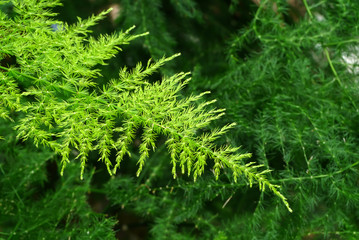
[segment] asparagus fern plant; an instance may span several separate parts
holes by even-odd
[[[120,14],[114,25],[120,28],[115,34],[95,35],[90,31],[103,21],[109,10],[72,24],[54,18],[53,8],[61,5],[59,1],[9,0],[0,2],[0,91],[0,136],[0,238],[11,239],[113,239],[146,238],[161,239],[356,239],[359,233],[357,206],[358,202],[357,99],[357,70],[355,60],[358,30],[356,26],[359,10],[359,4],[354,1],[341,0],[329,1],[270,0],[196,1],[126,0],[116,1]],[[65,9],[73,15],[75,2],[64,0]],[[126,63],[145,56],[158,60],[140,61],[137,65]],[[88,5],[96,9],[107,1],[88,1]],[[122,55],[127,59],[120,69],[116,67]],[[186,72],[193,70],[192,81]],[[127,54],[118,54],[122,47]],[[249,188],[257,183],[260,188]],[[290,208],[284,195],[289,198]],[[137,46],[137,52],[130,49]]]
[[[171,60],[179,54],[153,62],[149,60],[145,66],[139,63],[136,67],[130,70],[125,67],[119,70],[118,79],[112,79],[105,84],[96,84],[96,78],[101,75],[97,66],[103,64],[120,50],[120,45],[127,44],[132,40],[146,34],[130,35],[132,29],[112,35],[103,35],[96,39],[88,36],[90,32],[89,28],[104,17],[110,10],[84,20],[79,18],[77,24],[71,25],[51,19],[55,14],[51,12],[51,8],[60,5],[59,1],[2,1],[2,4],[12,4],[14,16],[1,12],[1,59],[15,58],[17,63],[1,65],[1,103],[2,117],[14,122],[18,139],[26,140],[31,139],[36,146],[42,145],[48,147],[57,154],[61,155],[61,176],[73,153],[75,159],[80,159],[82,180],[89,152],[98,151],[100,156],[98,160],[104,162],[110,175],[115,174],[124,156],[130,153],[128,148],[134,139],[137,129],[142,128],[142,141],[139,146],[140,157],[138,163],[137,177],[140,174],[151,149],[156,150],[156,136],[164,134],[167,138],[166,145],[170,152],[173,178],[177,177],[177,165],[183,173],[193,174],[194,180],[203,173],[208,160],[214,160],[213,170],[215,177],[219,176],[221,169],[228,168],[233,171],[234,182],[243,174],[248,180],[249,184],[258,183],[261,190],[269,189],[282,199],[286,206],[290,209],[285,197],[278,190],[279,186],[270,183],[265,175],[269,170],[256,171],[263,166],[243,162],[251,155],[238,153],[239,148],[230,146],[216,147],[213,142],[235,125],[230,124],[208,133],[199,134],[200,130],[223,115],[224,109],[205,109],[212,101],[196,104],[207,92],[181,99],[178,98],[179,92],[189,81],[188,73],[179,73],[169,77],[164,77],[158,82],[150,84],[147,78],[166,62]],[[112,149],[116,151],[115,161],[109,160]],[[58,26],[56,31],[50,26]]]
[[[227,239],[357,239],[359,234],[358,219],[358,153],[357,149],[358,89],[358,31],[357,24],[359,5],[356,1],[337,0],[333,1],[291,0],[286,1],[264,0],[243,1],[234,0],[227,4],[222,1],[170,1],[156,1],[153,8],[146,8],[144,0],[133,5],[128,1],[121,1],[125,13],[142,12],[142,18],[136,18],[134,14],[121,14],[119,23],[134,24],[150,32],[159,27],[166,32],[147,39],[148,50],[153,57],[162,49],[181,50],[186,59],[181,66],[195,65],[189,92],[211,91],[218,101],[214,104],[220,107],[226,107],[226,115],[219,120],[223,123],[234,122],[239,123],[227,136],[226,142],[241,143],[246,150],[253,153],[252,158],[274,171],[270,173],[269,178],[282,185],[284,193],[290,199],[294,214],[289,214],[276,207],[276,201],[261,193],[253,192],[224,193],[223,202],[235,201],[237,205],[227,206],[235,214],[221,215],[209,226],[219,226]],[[236,206],[244,208],[251,204],[255,205],[248,212],[236,212]],[[167,40],[165,46],[155,44],[163,35]],[[151,16],[158,16],[154,25]],[[216,214],[205,212],[214,218]],[[251,197],[261,200],[252,202]],[[172,71],[179,70],[173,65]]]

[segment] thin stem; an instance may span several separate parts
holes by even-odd
[[[329,64],[332,71],[335,77],[335,78],[341,87],[342,87],[342,83],[340,78],[339,77],[335,68],[331,60],[328,49],[326,48],[325,47],[324,51]],[[350,95],[351,94],[348,94],[346,89],[344,87],[344,92],[347,96],[353,105],[356,111],[358,111],[358,109],[355,102],[354,101]]]
[[[4,70],[8,72],[13,71],[11,72],[15,72],[15,73],[25,77],[31,79],[35,81],[39,81],[39,79],[27,74],[11,69],[1,66],[0,65],[0,69]],[[68,92],[75,94],[76,92],[64,87],[59,85],[58,87]]]
[[[354,38],[356,39],[351,39],[335,42],[329,42],[324,44],[324,46],[331,46],[336,45],[334,46],[350,43],[355,43],[359,42],[359,38]]]
[[[313,16],[308,5],[307,1],[305,0],[303,0],[304,5],[306,9],[306,10],[308,13],[310,17],[310,19],[313,19]]]
[[[343,172],[352,168],[356,166],[357,165],[359,165],[359,161],[356,162],[344,168],[329,174],[323,174],[314,176],[298,177],[291,178],[287,178],[276,180],[271,180],[274,182],[282,182],[295,181],[308,180],[322,178],[326,178],[330,177],[343,173]]]
[[[264,2],[260,2],[259,4],[258,11],[257,9],[256,13],[254,17],[253,24],[253,29],[255,33],[261,41],[261,36],[258,31],[257,28],[257,27],[256,23],[259,18],[260,17],[258,17],[263,7],[267,2],[268,1],[262,1]]]
[[[16,72],[18,74],[31,79],[37,81],[38,81],[38,79],[29,75],[19,72],[15,70],[11,70],[12,71]],[[11,69],[1,66],[0,65],[0,69],[2,69],[8,72],[11,71],[9,70]]]
[[[337,73],[337,72],[334,67],[332,62],[327,48],[325,48],[324,51],[329,64],[334,75],[340,86],[342,86],[342,83]]]

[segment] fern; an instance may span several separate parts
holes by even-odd
[[[359,10],[359,2],[344,0],[322,1],[303,0],[199,1],[135,1],[119,0],[110,4],[119,11],[119,19],[107,18],[97,22],[97,16],[86,17],[96,11],[109,8],[108,1],[63,1],[64,6],[52,9],[53,2],[35,1],[1,1],[0,90],[0,136],[0,239],[11,239],[209,239],[224,240],[235,239],[358,239],[358,113],[357,22]],[[258,177],[264,177],[271,185],[280,185],[281,192],[291,204],[292,214],[285,208],[280,197],[276,197]],[[66,138],[70,141],[67,161],[61,161]],[[122,33],[123,40],[102,49],[106,42],[119,38]],[[252,152],[251,160],[258,164],[248,163],[246,152]],[[118,54],[116,47],[124,49],[126,54]],[[251,180],[262,189],[251,187]],[[117,26],[117,34],[108,35]],[[84,180],[80,181],[81,163]],[[91,149],[81,156],[81,149]],[[162,58],[164,53],[173,57]]]
[[[188,92],[211,91],[218,101],[214,105],[226,108],[226,115],[219,120],[223,124],[230,122],[238,123],[226,136],[226,141],[235,144],[241,143],[246,150],[253,153],[253,159],[273,170],[267,177],[282,186],[282,190],[290,201],[294,214],[289,214],[278,207],[277,200],[257,192],[228,193],[222,198],[206,202],[197,215],[203,215],[210,220],[208,225],[203,225],[189,235],[196,238],[215,239],[219,228],[226,239],[358,239],[358,153],[357,149],[358,139],[358,83],[358,30],[357,23],[359,6],[357,1],[336,0],[332,1],[275,1],[271,0],[251,1],[232,0],[230,7],[222,1],[197,2],[196,10],[203,14],[203,24],[199,24],[190,17],[185,18],[185,13],[174,14],[181,9],[173,3],[167,5],[162,14],[166,14],[168,34],[177,41],[178,50],[188,57],[184,62],[196,64]],[[173,223],[171,228],[177,238],[181,239],[176,233],[187,230],[186,220],[181,225]],[[167,209],[176,204],[176,195],[168,198]],[[187,198],[205,198],[200,190]],[[136,209],[143,204],[140,199],[128,209]],[[135,16],[121,16],[132,20],[129,24],[140,21]],[[221,181],[217,183],[230,190],[226,182]],[[218,211],[218,217],[209,211],[214,208]],[[223,211],[220,206],[230,199]],[[241,212],[236,209],[242,207],[250,210]],[[183,65],[169,69],[175,72]],[[227,207],[232,214],[224,214]],[[187,221],[195,221],[195,214]],[[209,226],[215,226],[217,230],[211,230]],[[209,191],[213,198],[216,194]],[[242,192],[247,186],[241,186]]]
[[[130,35],[131,28],[126,31],[110,35],[103,35],[96,39],[87,36],[92,31],[88,29],[105,17],[109,10],[85,20],[79,18],[77,24],[71,25],[51,19],[55,14],[51,12],[51,8],[60,5],[59,1],[48,2],[31,0],[21,1],[2,1],[2,3],[12,3],[15,16],[12,18],[0,11],[1,58],[9,56],[16,57],[16,65],[1,66],[1,88],[3,92],[1,99],[2,117],[14,119],[17,111],[15,128],[18,139],[32,140],[36,146],[44,145],[61,156],[62,174],[70,161],[72,152],[80,160],[82,180],[89,153],[93,151],[99,151],[99,161],[104,162],[110,175],[115,174],[125,155],[130,155],[129,146],[134,140],[137,129],[143,129],[140,145],[137,176],[141,173],[151,150],[155,149],[157,135],[164,135],[169,139],[165,142],[170,152],[173,178],[176,178],[178,164],[182,173],[192,174],[195,180],[202,174],[209,158],[214,161],[213,171],[217,179],[222,168],[228,168],[232,170],[235,183],[241,174],[246,177],[250,185],[257,182],[262,192],[267,188],[280,198],[291,212],[286,199],[279,191],[279,186],[273,184],[266,179],[267,170],[257,171],[260,166],[253,163],[245,164],[242,160],[252,155],[238,153],[239,148],[228,146],[216,147],[213,142],[233,125],[226,125],[222,129],[198,137],[198,132],[223,115],[223,109],[205,110],[213,101],[196,104],[205,93],[179,100],[180,90],[189,82],[188,73],[179,73],[151,84],[146,78],[164,64],[178,55],[147,63],[146,68],[139,65],[132,70],[125,68],[119,71],[119,77],[99,86],[95,79],[102,75],[98,67],[121,50],[120,45],[127,44],[134,39],[148,34]],[[115,161],[110,161],[110,154],[113,149],[117,152]],[[61,26],[55,32],[51,25]]]

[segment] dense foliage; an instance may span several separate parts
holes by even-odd
[[[297,0],[168,1],[154,0],[127,1],[63,1],[64,7],[57,1],[14,0],[0,2],[0,117],[0,150],[0,239],[247,239],[359,239],[359,194],[358,69],[357,55],[359,2],[346,0],[323,1]],[[114,7],[111,18],[104,19],[108,8]],[[119,46],[130,43],[121,54]],[[55,17],[53,6],[61,14]],[[190,82],[188,72],[193,72]],[[218,108],[207,107],[210,103]]]

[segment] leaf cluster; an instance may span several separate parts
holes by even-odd
[[[145,67],[140,64],[130,70],[125,67],[120,70],[117,78],[100,85],[95,80],[102,75],[98,67],[121,50],[119,45],[128,44],[131,40],[147,34],[130,35],[131,27],[126,31],[108,35],[101,35],[96,39],[89,36],[91,27],[104,17],[110,10],[92,16],[85,20],[78,18],[78,22],[72,25],[51,19],[55,15],[50,8],[60,5],[59,1],[43,1],[28,0],[24,1],[1,1],[13,6],[13,17],[0,10],[1,59],[12,58],[16,60],[14,64],[2,64],[0,74],[2,94],[0,98],[2,117],[13,122],[17,141],[23,140],[33,142],[36,147],[44,146],[61,156],[62,174],[73,158],[80,161],[82,180],[89,155],[93,152],[98,152],[98,160],[104,162],[110,175],[115,175],[124,157],[131,154],[130,147],[134,140],[138,131],[142,130],[139,152],[137,176],[141,173],[151,150],[155,150],[157,136],[167,137],[165,144],[170,152],[173,178],[177,176],[177,165],[181,170],[181,174],[192,174],[195,180],[202,174],[209,159],[214,161],[213,172],[217,180],[222,169],[231,169],[235,183],[238,178],[244,176],[249,185],[258,184],[261,191],[268,189],[280,198],[290,211],[286,198],[279,192],[279,187],[266,179],[267,170],[258,171],[259,165],[243,162],[252,155],[239,153],[239,148],[230,146],[216,147],[215,141],[235,125],[231,124],[201,135],[199,131],[209,126],[211,122],[221,117],[224,109],[207,110],[207,106],[215,101],[198,102],[208,92],[179,99],[180,92],[189,81],[188,73],[180,73],[165,77],[152,84],[146,79],[165,63],[178,56],[178,54],[167,58],[163,57],[153,63],[150,59]],[[110,157],[114,150],[116,157]],[[18,187],[13,187],[15,194]],[[85,190],[78,189],[83,194]],[[56,196],[50,196],[57,201]],[[60,213],[53,216],[65,215]]]
[[[359,4],[353,1],[280,1],[261,1],[231,1],[230,7],[224,10],[219,3],[211,6],[216,9],[216,21],[214,25],[210,18],[203,18],[205,24],[197,26],[196,20],[183,14],[166,15],[168,19],[161,23],[168,26],[168,32],[172,38],[178,40],[175,46],[182,50],[183,56],[194,55],[198,64],[195,68],[188,91],[211,91],[218,101],[214,104],[226,108],[226,115],[221,119],[222,123],[234,122],[238,123],[226,136],[226,143],[241,144],[244,149],[253,153],[252,159],[274,170],[269,178],[280,184],[293,205],[294,214],[290,215],[275,207],[274,200],[262,194],[253,214],[237,214],[221,226],[226,236],[232,236],[236,239],[357,239],[358,231],[358,213],[356,209],[358,202],[358,153],[357,149],[358,139],[358,101],[357,94],[358,62],[357,55],[358,33],[357,22]],[[208,16],[212,12],[200,1],[196,1],[195,11],[201,16]],[[180,9],[162,2],[165,13],[173,8]],[[246,196],[236,198],[238,202],[246,200]],[[123,16],[133,22],[137,22],[134,18]],[[212,46],[205,50],[200,46]],[[187,62],[194,61],[189,56]],[[192,42],[184,39],[197,39]],[[220,47],[221,52],[215,50]]]
[[[144,226],[152,239],[357,239],[359,234],[358,217],[358,94],[357,45],[359,4],[354,1],[280,1],[274,0],[248,1],[234,0],[229,4],[222,1],[119,1],[121,12],[116,24],[139,34],[133,35],[128,31],[93,38],[90,29],[105,15],[94,16],[71,25],[53,19],[51,8],[60,2],[26,1],[7,1],[0,12],[1,60],[0,95],[1,133],[1,160],[0,235],[9,238],[29,234],[33,239],[50,236],[54,239],[71,236],[86,239],[87,230],[93,238],[114,238],[113,228],[118,238],[128,238],[132,231]],[[118,53],[120,46],[140,37],[135,44],[144,43],[135,59],[146,55],[158,60],[121,68],[113,79],[104,81],[102,76],[113,75],[99,70],[101,65],[111,63],[110,58]],[[106,199],[100,214],[94,214],[86,202],[91,202],[95,193]],[[292,214],[279,202],[287,201],[279,191],[278,185],[291,204]],[[56,161],[67,167],[63,177],[58,176]],[[84,170],[86,166],[93,166],[98,159],[105,163],[97,166],[97,171]],[[86,180],[80,183],[75,175],[81,167]],[[113,175],[110,179],[103,176],[102,165]],[[167,63],[178,55],[161,56],[182,51],[182,57]],[[191,82],[182,69],[193,70]],[[251,152],[253,164],[243,161],[250,155],[243,152]],[[127,215],[134,216],[134,223],[123,221]],[[262,190],[269,189],[280,197],[275,197]],[[137,162],[138,168],[132,169],[130,160]],[[192,175],[197,181],[191,183],[186,175]],[[260,189],[250,188],[252,183],[259,185]],[[155,74],[159,71],[166,74],[161,78]],[[206,168],[209,161],[214,161],[213,166]],[[210,110],[208,104],[219,108]],[[137,169],[138,178],[132,177]]]

